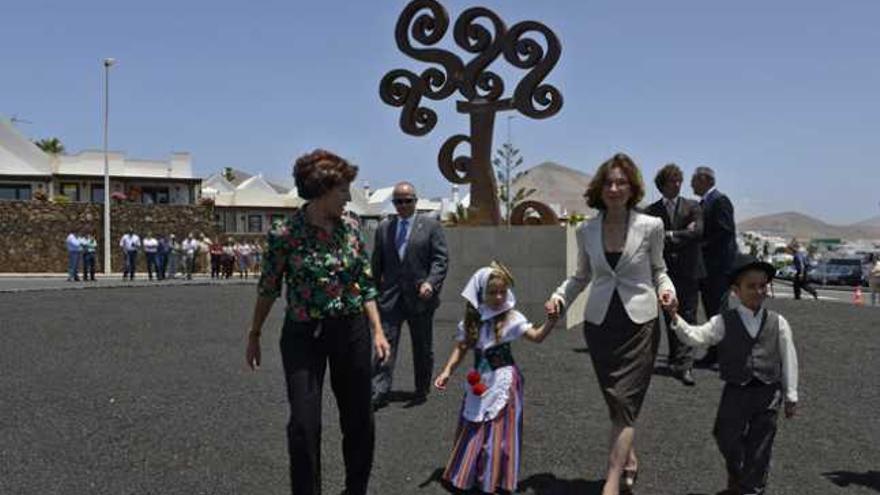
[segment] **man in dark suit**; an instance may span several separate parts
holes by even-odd
[[[441,223],[429,216],[416,214],[417,193],[411,183],[401,182],[394,187],[392,199],[397,214],[381,222],[376,232],[372,261],[373,274],[378,281],[380,293],[379,302],[383,328],[391,346],[390,357],[383,363],[377,363],[373,378],[373,403],[375,409],[387,406],[403,321],[408,325],[412,342],[416,391],[413,404],[423,403],[430,389],[433,371],[433,315],[439,304],[439,296],[448,268],[447,246]]]
[[[680,197],[683,175],[681,170],[676,164],[668,164],[659,171],[655,178],[655,185],[664,197],[648,206],[645,212],[663,219],[665,230],[664,259],[667,266],[667,271],[675,286],[679,304],[679,313],[686,322],[695,324],[699,292],[699,280],[705,276],[700,242],[703,234],[703,214],[698,202]],[[664,313],[666,324],[669,350],[668,357],[668,365],[674,376],[688,386],[695,385],[692,371],[694,356],[693,348],[681,342],[670,326],[670,317]]]
[[[728,287],[728,275],[737,254],[736,231],[733,206],[728,197],[715,188],[715,173],[713,169],[704,166],[696,168],[691,183],[694,193],[702,198],[700,202],[703,212],[704,227],[702,248],[704,264],[706,269],[706,277],[700,281],[700,291],[707,319],[719,313],[725,300]],[[714,345],[708,351],[706,355],[698,364],[705,366],[713,366],[718,362]]]
[[[818,300],[818,294],[815,288],[810,285],[808,277],[808,273],[810,266],[807,256],[806,249],[796,242],[792,247],[794,251],[793,260],[793,264],[796,271],[793,280],[794,299],[799,300],[801,299],[802,290],[811,294],[814,299]]]

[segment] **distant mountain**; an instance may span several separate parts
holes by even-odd
[[[514,179],[512,189],[514,194],[521,188],[530,189],[534,188],[536,192],[527,199],[542,202],[549,205],[558,205],[564,209],[567,214],[579,213],[592,215],[593,211],[586,206],[584,194],[591,179],[590,175],[554,162],[544,162],[523,172]]]
[[[852,226],[863,227],[875,227],[880,228],[880,215],[873,217],[856,223]]]
[[[795,237],[799,239],[832,238],[861,239],[880,239],[880,224],[872,223],[880,219],[871,219],[851,225],[842,226],[829,224],[813,217],[797,212],[785,212],[751,218],[739,223],[737,229],[745,231],[756,231],[788,238]]]

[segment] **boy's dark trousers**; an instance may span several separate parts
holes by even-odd
[[[741,386],[728,383],[724,388],[713,433],[720,451],[724,457],[731,486],[743,494],[763,494],[766,486],[769,472],[772,446],[777,429],[777,420],[783,401],[783,394],[779,383],[768,385],[753,379],[749,384]]]
[[[293,495],[321,495],[321,447],[322,391],[325,371],[329,362],[331,386],[337,402],[343,438],[343,454],[346,476],[346,495],[365,495],[373,460],[374,442],[374,421],[371,400],[372,339],[364,314],[355,316],[306,322],[285,322],[280,343],[291,413],[287,429],[292,491]]]

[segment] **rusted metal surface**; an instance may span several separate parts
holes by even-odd
[[[559,60],[562,46],[555,34],[543,24],[533,21],[522,21],[508,29],[499,16],[482,6],[465,10],[454,23],[453,36],[455,43],[474,57],[467,63],[450,51],[435,47],[444,37],[450,25],[450,18],[445,8],[436,0],[413,0],[405,7],[396,24],[395,37],[399,49],[410,58],[433,65],[418,74],[405,69],[393,69],[381,79],[379,91],[382,102],[401,109],[399,124],[403,132],[415,136],[427,135],[436,126],[438,118],[435,111],[423,105],[423,99],[441,101],[458,92],[465,100],[457,102],[456,111],[470,116],[470,135],[459,134],[451,137],[442,145],[438,155],[438,165],[443,176],[452,183],[470,184],[471,197],[467,223],[479,225],[498,225],[501,221],[495,174],[491,162],[494,123],[496,114],[504,111],[516,111],[528,117],[539,119],[551,117],[561,109],[563,101],[561,91],[543,81]],[[488,69],[500,56],[516,68],[530,71],[516,84],[511,97],[503,98],[505,84],[501,77]],[[470,154],[456,155],[456,149],[465,142],[470,146]],[[543,44],[531,37],[534,33],[543,37]]]
[[[514,207],[511,213],[511,225],[559,225],[560,220],[556,213],[547,205],[539,201],[527,200],[519,203]]]

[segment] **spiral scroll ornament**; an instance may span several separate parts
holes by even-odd
[[[551,30],[542,24],[532,21],[526,21],[513,26],[508,33],[504,49],[505,59],[518,68],[531,70],[519,83],[514,92],[514,105],[517,110],[528,117],[539,119],[553,116],[561,109],[563,101],[561,92],[552,85],[542,83],[546,76],[555,66],[561,54],[561,46],[557,37]],[[524,36],[532,30],[544,35],[547,47],[546,53],[540,43]]]
[[[463,12],[456,23],[454,30],[454,38],[458,46],[471,53],[478,54],[465,66],[462,80],[459,85],[459,89],[462,95],[469,100],[480,98],[490,101],[496,101],[504,92],[504,83],[500,76],[495,73],[486,70],[489,65],[501,55],[506,33],[506,27],[502,20],[490,10],[476,6]],[[493,26],[494,34],[475,21],[480,18],[487,18]]]
[[[463,135],[455,135],[448,139],[441,148],[438,159],[440,169],[442,174],[448,181],[458,184],[465,184],[471,182],[471,172],[472,160],[470,156],[460,155],[456,157],[454,154],[459,145],[464,142],[471,143],[470,137]]]

